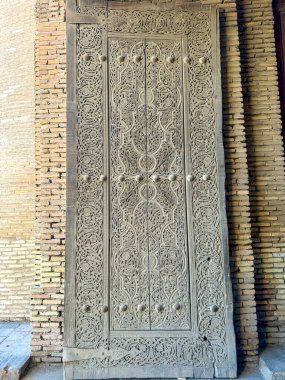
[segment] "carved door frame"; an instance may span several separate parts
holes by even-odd
[[[67,209],[65,306],[64,347],[65,379],[89,379],[93,378],[144,377],[236,377],[236,353],[233,322],[233,306],[229,265],[228,240],[224,184],[225,180],[224,157],[222,134],[221,74],[220,71],[218,13],[215,7],[196,5],[177,0],[175,5],[167,3],[157,6],[148,2],[129,3],[84,0],[89,4],[97,7],[93,13],[88,6],[78,7],[75,0],[67,0]],[[102,318],[102,338],[105,342],[101,348],[76,346],[75,334],[76,304],[75,292],[77,215],[77,160],[78,156],[77,125],[78,112],[77,87],[78,74],[77,31],[83,26],[96,26],[98,33],[102,32],[102,49],[100,58],[103,63],[107,58],[107,29],[122,33],[134,32],[127,21],[131,11],[142,15],[141,25],[148,26],[144,33],[151,33],[148,16],[153,19],[153,14],[166,18],[162,23],[168,29],[170,24],[175,34],[176,22],[181,22],[181,32],[187,33],[185,28],[195,29],[190,18],[190,12],[199,13],[201,18],[208,17],[211,44],[209,64],[211,67],[209,76],[213,93],[211,100],[212,104],[212,131],[215,140],[214,147],[215,171],[212,181],[212,204],[197,204],[196,213],[197,223],[195,232],[199,230],[198,223],[203,226],[207,224],[195,249],[197,258],[196,266],[204,275],[196,276],[197,286],[201,291],[197,302],[199,326],[190,337],[184,336],[169,337],[167,342],[161,341],[162,347],[169,347],[170,362],[161,364],[155,357],[152,363],[149,355],[145,360],[145,366],[137,358],[142,355],[134,341],[124,346],[124,339],[117,340],[115,346],[108,338],[108,318]],[[207,297],[205,292],[211,285],[211,269],[204,254],[212,243],[211,249],[217,251],[218,259],[211,265],[218,266],[218,289],[222,293],[217,305],[205,304]],[[208,104],[202,104],[195,110],[189,111],[189,117],[203,119]],[[168,17],[174,9],[181,12],[182,18],[169,24]],[[151,345],[151,350],[157,350],[157,337],[149,338],[140,344]],[[101,284],[105,295],[108,291],[108,273]],[[106,211],[109,207],[108,199],[104,199],[103,226],[106,220]],[[108,298],[102,300],[101,313],[108,311]],[[198,56],[199,51],[193,53],[201,65],[207,64],[203,56]],[[102,85],[101,102],[108,102],[106,90]],[[206,174],[197,169],[196,173],[204,182],[209,179]],[[213,222],[212,232],[206,232],[212,217],[218,218],[218,222]],[[108,122],[105,108],[101,116],[104,125]],[[102,242],[104,252],[108,251],[108,238]],[[106,79],[106,69],[102,64],[102,82]],[[184,364],[187,350],[189,358],[189,365]],[[197,43],[210,43],[209,41],[198,41],[202,34],[197,36]],[[202,266],[207,266],[207,270],[201,270]],[[215,329],[220,332],[215,336]],[[98,6],[102,9],[99,13]]]

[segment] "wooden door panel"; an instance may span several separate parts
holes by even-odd
[[[188,254],[185,181],[184,148],[183,85],[182,56],[182,41],[180,37],[170,39],[146,39],[146,108],[147,130],[147,153],[149,165],[148,212],[149,255],[150,267],[150,298],[151,330],[157,330],[190,329],[189,261]]]
[[[146,170],[146,148],[145,91],[145,40],[122,38],[124,39],[109,38],[109,97],[110,161],[110,200],[110,227],[111,281],[110,285],[111,323],[111,330],[142,330],[150,328],[149,315],[149,301],[148,244],[147,195],[142,186]]]
[[[148,330],[151,322],[151,329],[161,329],[190,328],[189,288],[189,267],[187,242],[184,155],[182,65],[181,40],[148,41],[109,39],[109,82],[111,178],[111,288],[112,330]]]

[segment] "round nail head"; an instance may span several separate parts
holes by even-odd
[[[99,179],[100,182],[104,182],[107,178],[107,176],[105,175],[101,175]]]
[[[209,174],[204,174],[202,178],[204,181],[208,181],[210,178]]]
[[[188,176],[187,174],[187,181],[189,182],[194,180],[194,175],[193,174],[189,174]]]
[[[210,308],[211,311],[216,313],[219,309],[217,305],[212,305]]]
[[[157,182],[159,178],[160,177],[156,174],[153,174],[151,178],[153,182]]]
[[[135,178],[136,181],[138,182],[142,181],[143,178],[142,175],[137,175]]]
[[[179,311],[181,309],[181,305],[179,303],[175,303],[173,306],[173,309],[177,311]]]
[[[157,304],[155,307],[155,308],[157,312],[161,312],[163,309],[163,305],[161,304]]]
[[[102,309],[103,314],[104,313],[108,312],[109,309],[107,305],[103,305],[101,311]]]
[[[167,62],[170,63],[174,63],[175,59],[175,57],[174,56],[170,56],[167,58]]]
[[[84,313],[85,312],[90,312],[91,308],[89,305],[83,305],[82,309]]]
[[[91,57],[88,53],[84,53],[82,57],[84,61],[88,61],[92,58]]]
[[[121,55],[119,55],[117,59],[119,63],[123,63],[125,59],[125,56]]]
[[[129,307],[125,304],[122,305],[121,304],[119,308],[120,312],[125,312],[128,308]]]
[[[137,309],[138,309],[139,312],[143,312],[146,308],[147,307],[143,304],[139,304]]]
[[[135,63],[139,63],[141,60],[141,56],[139,55],[135,55],[134,57],[134,61]]]
[[[89,182],[91,179],[90,175],[86,174],[85,173],[82,177],[85,182]]]
[[[168,179],[169,177],[169,181],[175,181],[177,177],[176,176],[175,174],[170,174],[172,175],[169,175]]]
[[[187,55],[183,60],[185,64],[190,64],[190,59]]]

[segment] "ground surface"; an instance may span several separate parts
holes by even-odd
[[[39,365],[29,370],[26,376],[24,376],[22,380],[62,380],[63,378],[63,371],[62,366],[56,365],[49,365],[51,366],[43,365]],[[246,370],[239,376],[238,380],[263,380],[257,370]],[[225,380],[227,379],[222,379]]]
[[[30,359],[30,342],[31,328],[29,323],[11,322],[1,322],[0,325],[0,380],[17,380],[21,375],[28,364]]]
[[[0,322],[0,369],[1,369],[1,363],[4,368],[7,368],[7,362],[10,366],[10,362],[15,364],[15,368],[20,367],[23,360],[21,359],[30,356],[30,342],[31,328],[29,323],[11,322]],[[261,377],[259,370],[255,369],[246,369],[243,373],[239,375],[238,380],[249,380],[280,379],[285,380],[285,346],[278,347],[269,347],[265,349],[261,356],[260,363],[260,369],[265,377]],[[63,365],[44,365],[42,364],[29,369],[22,378],[24,380],[63,380]],[[3,378],[7,379],[6,374],[1,374],[1,370],[0,371],[0,380]]]
[[[17,322],[0,322],[0,356],[1,358],[8,354],[9,352],[13,351],[14,354],[17,351],[30,351],[30,341],[31,327],[29,323]]]
[[[23,380],[62,380],[63,378],[63,369],[62,365],[39,365],[30,369],[27,373],[22,379]]]

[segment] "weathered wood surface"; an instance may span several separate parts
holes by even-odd
[[[69,91],[68,156],[68,214],[65,341],[66,378],[82,378],[138,377],[235,377],[236,364],[232,314],[232,301],[228,262],[227,228],[224,201],[224,165],[222,137],[220,74],[217,16],[215,9],[210,7],[179,7],[169,11],[129,6],[113,2],[111,7],[82,7],[77,9],[69,3],[68,11],[71,16],[68,26]]]

